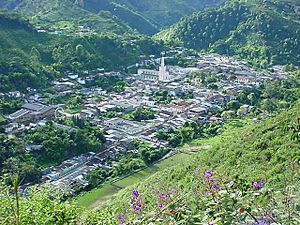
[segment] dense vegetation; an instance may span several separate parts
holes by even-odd
[[[152,109],[148,108],[138,107],[132,111],[128,112],[129,113],[124,114],[124,118],[131,120],[138,121],[147,120],[154,119],[155,117],[155,113]]]
[[[299,171],[299,139],[293,135],[295,131],[299,133],[299,129],[296,125],[299,109],[299,102],[295,107],[263,122],[227,131],[221,135],[213,138],[193,142],[191,147],[199,150],[194,160],[184,164],[180,164],[158,173],[136,186],[132,193],[132,187],[122,191],[104,206],[93,211],[90,210],[79,216],[72,204],[59,202],[58,197],[53,199],[53,195],[47,195],[47,189],[42,191],[31,191],[26,198],[19,197],[15,188],[15,196],[6,195],[7,188],[2,184],[0,199],[2,207],[0,215],[5,224],[41,224],[45,219],[56,224],[118,224],[141,224],[146,223],[163,224],[167,221],[175,223],[190,224],[254,224],[299,224],[299,189],[296,188],[299,183],[298,175]],[[12,211],[6,209],[11,206]],[[18,201],[17,207],[13,204]],[[44,216],[44,210],[48,211]],[[59,207],[61,213],[57,212]],[[31,211],[35,212],[34,216]]]
[[[177,0],[169,1],[156,1],[142,0],[138,1],[126,0],[78,0],[74,1],[70,0],[57,1],[49,0],[36,1],[22,0],[10,0],[0,2],[0,7],[4,7],[18,12],[29,17],[32,22],[46,28],[60,30],[59,28],[68,28],[63,30],[64,32],[75,31],[81,26],[87,27],[99,31],[111,31],[117,33],[131,32],[136,29],[139,33],[148,34],[154,34],[162,27],[170,25],[178,21],[182,16],[191,14],[193,12],[201,10],[207,7],[217,5],[223,2],[223,0],[215,0],[211,1],[205,0],[189,0],[181,1]]]
[[[37,88],[44,88],[53,78],[58,76],[57,71],[62,71],[69,70],[78,71],[86,69],[92,69],[103,68],[108,70],[113,69],[121,69],[136,62],[140,54],[158,54],[162,48],[162,43],[154,42],[149,38],[140,36],[119,36],[110,34],[96,35],[91,35],[87,37],[81,37],[58,35],[51,35],[43,33],[38,33],[24,20],[15,15],[11,15],[6,12],[0,12],[0,19],[0,91],[20,90],[23,91],[28,87]],[[130,42],[131,39],[135,39],[135,43]]]
[[[103,143],[106,141],[102,131],[91,127],[86,123],[79,121],[74,118],[72,124],[76,129],[69,130],[56,128],[51,124],[30,130],[13,138],[9,138],[6,134],[0,134],[0,165],[1,163],[0,170],[1,174],[14,174],[18,173],[22,183],[31,182],[40,182],[41,170],[47,167],[59,165],[63,160],[89,152],[99,152],[103,150]],[[30,146],[33,146],[32,150]]]
[[[158,38],[181,43],[188,47],[204,51],[211,50],[223,54],[227,54],[240,57],[251,62],[257,67],[264,68],[271,64],[291,64],[289,63],[299,64],[299,48],[300,32],[298,2],[293,0],[285,1],[278,0],[274,1],[266,0],[262,2],[255,0],[246,1],[242,0],[234,0],[226,2],[220,9],[213,9],[191,15],[193,16],[184,18],[178,23],[166,30],[158,34]]]

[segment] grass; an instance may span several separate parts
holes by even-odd
[[[0,123],[7,121],[6,120],[6,118],[2,115],[0,113]]]
[[[181,153],[175,155],[160,162],[128,177],[127,177],[116,182],[115,184],[124,188],[135,184],[149,177],[158,171],[186,162],[190,159],[191,155]],[[97,206],[110,199],[113,194],[117,193],[120,189],[110,184],[106,183],[104,185],[98,188],[92,190],[88,192],[84,193],[76,198],[75,200],[80,207],[87,208],[93,208]]]
[[[113,194],[117,193],[119,189],[116,187],[108,183],[105,183],[104,185],[99,188],[94,189],[81,195],[77,198],[75,200],[80,207],[85,208],[93,208],[98,205],[99,205],[103,202],[109,199]]]

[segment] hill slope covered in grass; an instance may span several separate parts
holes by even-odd
[[[234,55],[252,62],[257,67],[265,68],[270,64],[285,64],[289,63],[300,64],[300,42],[300,20],[299,1],[291,0],[286,1],[280,0],[273,1],[269,0],[262,1],[254,0],[244,1],[246,0],[230,0],[217,9],[213,9],[195,14],[189,17],[183,18],[180,22],[158,34],[157,38],[169,41],[176,41],[182,43],[188,47],[204,51],[209,50],[224,54]]]
[[[89,211],[87,222],[100,220],[101,216],[108,214],[111,218],[112,224],[116,223],[120,214],[125,224],[166,224],[166,221],[176,224],[257,224],[253,218],[267,221],[263,224],[271,224],[271,219],[278,220],[279,224],[298,224],[300,217],[299,211],[295,211],[296,204],[299,199],[299,177],[300,141],[293,138],[294,131],[290,127],[296,123],[300,110],[299,102],[295,107],[271,119],[241,128],[226,131],[217,137],[195,141],[190,144],[192,148],[198,147],[199,151],[192,161],[186,162],[157,173],[143,182],[133,187],[123,190],[113,197],[111,201],[107,203],[107,208],[103,207],[94,212],[92,219]],[[285,197],[291,200],[291,205],[287,205],[284,201]],[[288,209],[291,214],[290,218],[285,214]],[[289,194],[298,196],[294,199]],[[282,191],[282,196],[276,191]],[[286,193],[289,188],[291,193]],[[138,191],[138,196],[133,190]],[[269,219],[268,214],[273,215]]]

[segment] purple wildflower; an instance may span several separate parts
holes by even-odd
[[[135,197],[138,198],[139,197],[139,193],[138,190],[133,190],[133,192],[132,192]]]
[[[200,192],[195,192],[195,195],[200,195]]]
[[[204,172],[204,174],[205,178],[209,178],[213,176],[214,175],[213,172],[212,172],[208,170]]]
[[[213,182],[212,188],[217,189],[215,190],[219,190],[220,189],[218,185],[214,183]]]
[[[169,197],[168,196],[166,193],[162,193],[161,195],[160,193],[160,198],[164,200],[165,200]]]
[[[171,195],[175,195],[177,193],[176,189],[172,189],[170,192]]]
[[[125,215],[124,214],[120,214],[118,218],[119,221],[123,222],[125,219]]]
[[[199,171],[201,169],[197,167],[196,170],[197,171]]]
[[[136,211],[138,211],[142,208],[138,205],[133,205],[133,209]]]
[[[131,206],[133,203],[134,205],[135,199],[131,199],[130,202]]]
[[[259,182],[253,182],[253,187],[256,188],[262,188],[266,182],[265,181],[261,181]]]
[[[142,199],[139,199],[137,202],[137,203],[140,207],[142,204]]]
[[[209,196],[207,195],[211,195],[212,194],[208,191],[206,191],[205,194],[205,195]]]
[[[158,206],[159,210],[160,209],[164,208],[164,206],[165,205],[161,204],[159,205]]]

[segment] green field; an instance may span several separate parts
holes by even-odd
[[[147,178],[156,172],[188,161],[192,155],[184,154],[180,153],[158,163],[143,170],[130,176],[116,182],[115,184],[124,188],[128,187],[141,181]],[[101,204],[110,198],[113,194],[117,193],[120,189],[110,184],[106,183],[101,187],[92,190],[79,196],[76,200],[77,204],[81,207],[85,208],[90,207],[88,208],[93,208]]]

